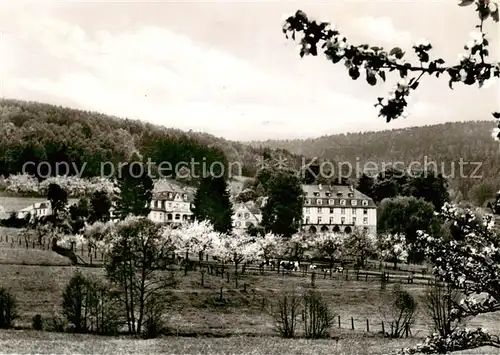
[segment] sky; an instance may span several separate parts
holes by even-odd
[[[430,40],[434,47],[433,52],[447,60],[456,61],[476,23],[476,14],[472,8],[457,7],[455,0],[429,1],[279,1],[183,2],[161,1],[150,2],[106,1],[97,2],[0,0],[0,93],[1,97],[39,101],[136,119],[185,130],[203,131],[232,140],[256,140],[305,138],[340,133],[408,127],[455,121],[493,119],[491,113],[500,107],[500,83],[493,81],[483,88],[459,86],[453,91],[448,89],[447,80],[426,77],[412,97],[409,117],[388,123],[377,116],[376,98],[387,94],[399,79],[398,73],[388,74],[387,83],[371,87],[362,80],[352,81],[342,63],[334,65],[321,56],[300,58],[296,43],[286,39],[281,30],[284,16],[301,9],[314,19],[331,22],[354,44],[366,43],[391,48],[396,45],[409,50],[421,37]],[[490,40],[492,57],[497,61],[500,57],[500,25],[490,21],[485,28]]]

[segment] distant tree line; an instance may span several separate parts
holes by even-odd
[[[79,175],[83,177],[101,176],[102,161],[117,164],[134,160],[145,162],[149,159],[154,163],[168,162],[173,170],[168,170],[169,165],[163,166],[162,174],[171,174],[175,178],[174,166],[182,162],[197,162],[190,171],[192,175],[201,176],[204,169],[212,168],[214,174],[219,174],[221,162],[227,176],[228,161],[236,162],[231,173],[235,175],[253,176],[257,171],[257,161],[265,152],[273,156],[284,156],[292,164],[296,165],[300,163],[300,157],[281,149],[273,150],[262,148],[253,148],[236,142],[232,142],[204,133],[189,132],[157,126],[139,121],[118,118],[98,113],[71,109],[41,103],[2,99],[0,105],[2,112],[0,116],[0,177],[23,172],[23,165],[27,162],[35,163],[24,167],[25,172],[37,176],[56,175],[56,163],[67,163],[71,169],[67,173],[61,165],[59,174]],[[185,176],[185,171],[178,174]],[[104,170],[105,175],[111,173]]]
[[[361,169],[368,162],[377,164],[380,168],[383,164],[402,162],[407,168],[411,162],[420,162],[423,168],[426,161],[430,164],[434,162],[437,166],[438,171],[448,179],[454,199],[470,201],[478,205],[483,205],[487,199],[493,198],[496,191],[500,189],[500,183],[497,178],[500,172],[500,156],[498,143],[491,139],[492,121],[470,121],[468,122],[458,122],[375,132],[353,133],[331,135],[301,140],[270,140],[251,143],[255,147],[266,146],[273,149],[282,148],[294,153],[299,153],[309,157],[316,156],[335,162],[349,162],[354,166],[359,163]],[[463,163],[463,175],[460,174],[460,163],[461,159]],[[478,163],[481,167],[475,172]],[[361,175],[363,170],[356,173]]]

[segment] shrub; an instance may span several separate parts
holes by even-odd
[[[401,284],[395,284],[393,288],[389,293],[385,295],[381,311],[384,318],[390,325],[390,332],[386,332],[385,335],[391,338],[402,338],[410,330],[410,326],[414,323],[417,306],[417,300],[407,291],[402,289]]]
[[[43,330],[43,323],[42,318],[40,314],[36,314],[33,318],[32,321],[32,325],[33,329],[38,330]]]
[[[70,281],[64,290],[62,306],[64,316],[72,327],[75,332],[81,333],[92,332],[90,333],[111,334],[115,334],[123,321],[121,318],[121,313],[117,305],[119,295],[114,292],[108,291],[106,286],[97,280],[89,279],[79,273],[77,273]]]
[[[55,314],[50,318],[49,318],[46,324],[46,330],[50,332],[61,332],[59,333],[66,332],[68,329],[68,323],[65,317],[64,317],[59,314]]]
[[[17,309],[17,303],[15,298],[8,290],[4,288],[0,288],[0,328],[5,329],[13,327],[13,321],[18,318]]]
[[[327,303],[319,292],[310,291],[303,296],[303,306],[302,317],[304,328],[305,337],[314,339],[325,338],[329,337],[329,333],[334,321],[334,316],[331,312]]]
[[[271,308],[271,313],[274,319],[276,326],[276,328],[280,335],[285,338],[293,338],[295,335],[297,320],[300,310],[301,302],[300,297],[295,293],[284,293],[279,296],[277,301]]]
[[[152,339],[157,337],[166,330],[165,327],[163,316],[166,312],[166,306],[168,302],[165,295],[158,294],[153,296],[148,303],[145,308],[145,320],[143,328],[142,336],[146,339]]]
[[[424,309],[429,318],[432,323],[432,333],[438,333],[441,337],[446,337],[451,334],[457,329],[461,322],[452,316],[452,309],[459,301],[461,296],[459,291],[447,285],[439,285],[438,283],[428,286],[427,290],[423,298]]]

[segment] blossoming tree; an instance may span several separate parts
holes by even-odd
[[[279,259],[283,256],[286,250],[285,244],[282,238],[270,232],[271,233],[267,233],[262,237],[257,239],[257,243],[259,243],[262,251],[262,256],[266,264],[269,264],[269,260],[275,258]]]
[[[396,269],[398,262],[406,262],[408,255],[408,247],[405,236],[399,233],[385,233],[378,235],[377,244],[377,250],[379,254],[381,261],[390,260],[394,263],[392,268]]]
[[[214,239],[219,238],[218,234],[214,229],[212,224],[205,220],[206,221],[194,221],[183,225],[176,229],[172,229],[168,227],[165,229],[165,233],[170,233],[174,240],[174,244],[176,247],[176,252],[184,253],[187,261],[189,258],[189,254],[194,254],[198,255],[200,260],[202,259],[203,253],[210,249],[213,243]]]
[[[294,258],[298,260],[302,260],[306,258],[310,258],[314,252],[314,239],[315,235],[310,235],[306,233],[302,232],[296,232],[287,242],[290,255]]]
[[[375,236],[371,234],[366,230],[359,228],[357,228],[354,232],[347,236],[344,242],[343,246],[346,254],[352,258],[356,260],[356,264],[361,268],[365,267],[365,262],[368,258],[375,250],[377,240]]]
[[[128,217],[117,223],[107,223],[93,229],[100,232],[93,235],[103,234],[102,244],[106,255],[105,263],[106,275],[122,292],[122,297],[129,333],[140,334],[142,328],[147,321],[146,316],[153,312],[161,312],[166,301],[165,296],[167,290],[177,284],[175,278],[164,270],[164,261],[175,248],[174,239],[165,226],[158,225],[144,217]]]
[[[334,264],[335,259],[341,257],[344,245],[347,235],[342,233],[332,232],[326,232],[324,233],[319,233],[315,235],[313,240],[312,245],[315,251],[316,256],[321,257],[328,258],[330,262],[329,268],[332,269]]]
[[[478,216],[474,211],[469,209],[461,210],[447,203],[440,214],[444,218],[462,228],[461,238],[448,241],[423,233],[420,234],[419,241],[426,250],[426,254],[432,263],[435,275],[441,280],[454,287],[463,291],[464,297],[452,310],[453,317],[457,322],[463,319],[483,314],[500,311],[500,239],[498,231],[495,227],[492,215]],[[468,350],[479,347],[488,346],[500,347],[499,336],[491,334],[484,328],[472,329],[458,328],[445,338],[436,333],[428,337],[424,343],[414,348],[406,349],[404,353],[442,353],[461,350]]]
[[[236,230],[229,234],[219,234],[220,238],[212,244],[212,253],[224,262],[233,262],[235,269],[235,279],[236,287],[238,284],[238,268],[242,263],[251,262],[263,259],[263,250],[261,244],[254,238],[249,236],[245,231],[240,230]]]

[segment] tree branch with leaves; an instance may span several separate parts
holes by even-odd
[[[462,83],[466,85],[473,85],[477,83],[481,88],[487,80],[500,77],[500,62],[488,62],[489,54],[489,43],[483,30],[483,25],[486,20],[491,19],[495,22],[499,22],[499,9],[498,4],[490,0],[462,0],[458,6],[469,6],[475,4],[480,23],[476,27],[476,31],[471,34],[472,39],[464,46],[465,53],[459,55],[459,62],[454,64],[447,64],[444,59],[431,57],[430,51],[433,47],[428,40],[419,40],[412,48],[418,59],[418,63],[412,63],[406,60],[406,54],[401,48],[397,47],[387,50],[382,47],[365,44],[357,45],[349,43],[346,36],[326,22],[319,22],[312,20],[301,10],[286,19],[282,29],[285,36],[299,42],[300,54],[301,58],[307,55],[317,56],[321,51],[328,60],[335,64],[340,63],[344,64],[353,80],[357,80],[364,71],[367,83],[372,86],[376,85],[379,79],[385,82],[388,73],[399,72],[400,79],[387,99],[380,96],[375,106],[379,108],[379,117],[384,117],[389,122],[398,118],[407,116],[408,98],[412,91],[416,90],[425,74],[439,78],[443,74],[447,73],[449,86],[452,90],[455,83]],[[493,117],[500,119],[500,112],[494,112]],[[496,133],[500,138],[500,122]]]

